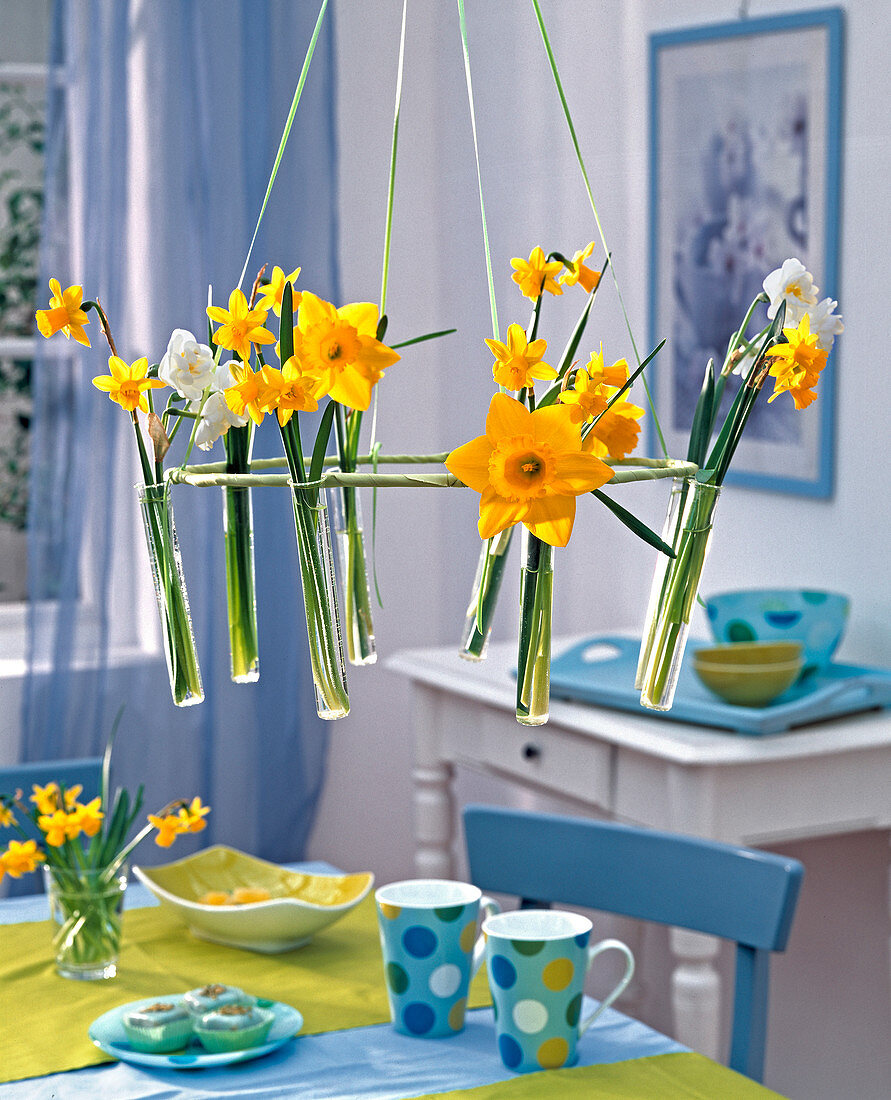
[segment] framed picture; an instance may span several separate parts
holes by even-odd
[[[766,275],[790,257],[797,257],[813,275],[821,298],[837,299],[842,61],[842,9],[826,9],[655,34],[650,38],[650,346],[668,338],[649,375],[654,402],[669,455],[684,459],[693,414],[709,357],[720,370],[732,334],[742,322]],[[787,398],[768,403],[766,392],[757,401],[726,482],[821,498],[832,495],[834,396],[838,352],[836,343],[817,388],[818,402],[800,413]],[[755,334],[766,322],[766,307],[759,307],[748,333]],[[740,382],[732,376],[724,398],[730,400]],[[654,435],[651,453],[662,450]]]

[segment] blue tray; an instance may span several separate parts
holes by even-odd
[[[597,636],[581,641],[552,660],[550,686],[552,697],[610,707],[650,716],[726,729],[749,735],[772,734],[828,718],[891,705],[891,670],[864,668],[832,663],[824,671],[809,674],[765,708],[754,708],[727,704],[716,697],[699,681],[688,659],[697,648],[711,643],[689,641],[673,705],[669,711],[660,712],[641,707],[634,685],[640,641],[618,636]]]

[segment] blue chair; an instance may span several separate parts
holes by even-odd
[[[102,757],[88,758],[21,763],[0,768],[0,794],[13,795],[17,789],[22,789],[26,803],[31,794],[33,785],[45,786],[56,781],[64,790],[79,785],[84,789],[80,799],[88,801],[101,793]],[[3,885],[11,896],[42,892],[42,878],[38,875],[27,875],[15,880],[5,879]]]
[[[736,977],[729,1067],[755,1080],[762,1080],[766,1042],[770,952],[786,948],[804,871],[802,864],[792,858],[712,841],[609,822],[473,805],[465,807],[463,815],[471,881],[485,891],[520,897],[522,907],[547,907],[553,902],[588,908],[700,932],[736,942]]]

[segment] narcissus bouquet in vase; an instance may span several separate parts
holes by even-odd
[[[834,312],[838,303],[830,298],[820,299],[811,274],[798,259],[790,258],[763,280],[763,291],[754,299],[738,330],[731,333],[724,362],[718,371],[709,359],[692,423],[687,459],[699,467],[695,475],[676,486],[663,534],[673,553],[659,561],[654,575],[636,679],[644,707],[666,711],[672,705],[692,615],[712,535],[714,514],[723,483],[754,407],[767,382],[773,381],[773,391],[767,400],[792,399],[796,411],[806,410],[817,398],[816,388],[836,335],[844,331],[841,317]],[[735,373],[739,376],[739,385],[726,413],[720,416],[727,383]],[[755,310],[767,304],[767,323],[753,335],[747,333]]]
[[[569,259],[554,251],[548,256],[537,246],[527,259],[513,259],[514,279],[523,295],[533,302],[531,321],[526,329],[516,322],[509,325],[506,341],[485,340],[495,359],[492,376],[501,389],[491,399],[483,434],[449,454],[445,466],[466,485],[480,493],[479,535],[485,540],[461,652],[479,658],[484,654],[505,553],[504,534],[520,523],[525,529],[521,577],[516,712],[520,724],[539,725],[548,718],[554,559],[554,549],[565,547],[571,537],[579,495],[593,493],[637,534],[660,546],[657,536],[600,490],[616,476],[608,460],[622,462],[637,444],[644,410],[626,399],[626,392],[649,359],[630,375],[625,358],[607,365],[602,348],[591,352],[583,367],[577,359],[601,275],[585,264],[594,247],[593,242]],[[543,300],[576,286],[584,293],[580,317],[555,367],[546,363],[547,341],[539,336]],[[535,382],[550,383],[537,400]]]
[[[0,855],[0,881],[6,875],[14,878],[43,869],[53,928],[53,950],[57,972],[64,977],[89,980],[114,977],[121,943],[123,894],[126,888],[129,858],[140,843],[152,834],[158,846],[169,847],[179,835],[204,830],[209,809],[199,798],[176,799],[152,815],[136,834],[131,836],[143,806],[143,790],[141,785],[132,799],[125,789],[118,788],[112,796],[110,784],[110,760],[116,722],[106,748],[99,792],[84,792],[79,785],[67,787],[57,782],[33,786],[32,792],[0,792],[0,828],[17,833],[20,839],[10,839]]]

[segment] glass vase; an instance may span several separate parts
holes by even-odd
[[[635,689],[639,691],[643,688],[646,669],[655,636],[658,609],[663,596],[669,565],[672,559],[658,551],[648,602],[635,680]],[[661,534],[662,541],[676,552],[681,530],[680,520],[688,491],[688,480],[684,478],[677,478],[672,483],[666,515]]]
[[[137,484],[137,488],[152,572],[173,701],[176,706],[185,707],[201,703],[204,697],[193,632],[188,598],[174,521],[172,503],[163,486]]]
[[[670,540],[677,557],[668,560],[660,586],[660,595],[652,610],[652,617],[645,627],[644,641],[647,651],[641,686],[641,704],[648,708],[662,711],[670,709],[673,701],[688,635],[689,627],[712,537],[714,513],[721,491],[720,486],[699,482],[691,478],[686,481],[675,536]]]
[[[467,612],[458,655],[469,661],[480,661],[485,659],[492,627],[492,622],[502,583],[513,531],[512,527],[506,529],[484,543],[480,553],[470,601]]]
[[[223,487],[223,519],[226,572],[228,623],[230,645],[230,668],[231,680],[236,683],[251,683],[259,679],[259,664],[254,547],[251,492],[249,488]]]
[[[358,666],[374,664],[377,659],[364,540],[364,529],[360,497],[355,487],[344,486],[329,490],[333,514],[343,599],[343,617],[347,656],[350,664]]]
[[[521,572],[519,637],[518,644],[516,713],[517,720],[521,725],[534,726],[546,723],[549,715],[549,686],[551,651],[551,632],[553,593],[553,547],[525,531],[525,563]]]
[[[350,713],[342,641],[338,610],[330,530],[330,515],[325,490],[306,490],[298,483],[291,484],[309,650],[318,716],[329,721],[343,717]]]
[[[53,947],[56,970],[62,977],[81,980],[100,980],[115,977],[121,942],[123,901],[127,882],[127,864],[118,867],[95,870],[72,869],[44,866],[43,870],[53,935]]]

